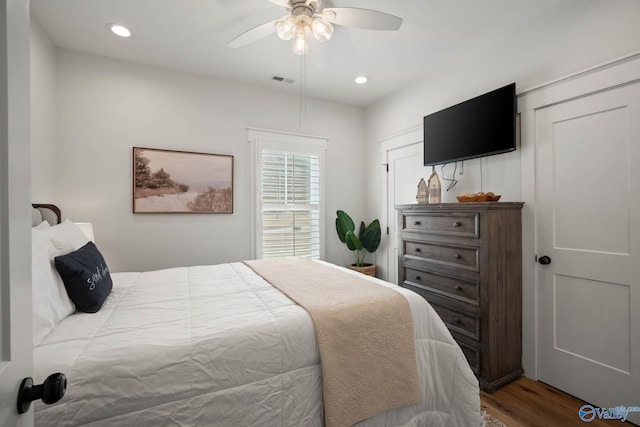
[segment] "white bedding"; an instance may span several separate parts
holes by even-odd
[[[322,386],[319,359],[312,323],[308,313],[241,263],[219,265],[169,269],[152,272],[112,274],[113,291],[100,311],[94,314],[74,314],[63,320],[34,351],[36,383],[42,382],[51,372],[63,372],[68,377],[68,390],[62,401],[54,405],[35,404],[36,426],[107,425],[166,426],[322,426]],[[392,410],[361,422],[357,426],[482,426],[478,384],[461,351],[434,310],[415,293],[373,278],[406,296],[411,306],[423,399],[419,406]]]

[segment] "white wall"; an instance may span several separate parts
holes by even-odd
[[[308,100],[307,117],[299,127],[299,97],[195,75],[155,68],[86,54],[56,50],[56,133],[54,197],[41,201],[54,202],[63,209],[63,215],[79,222],[93,222],[98,247],[102,250],[112,271],[139,271],[166,267],[227,262],[250,258],[250,151],[246,128],[253,127],[322,136],[330,139],[327,153],[326,252],[328,261],[345,265],[351,260],[350,254],[336,236],[333,221],[336,209],[345,209],[360,219],[364,212],[364,161],[361,156],[363,145],[364,111],[360,108],[312,99]],[[234,213],[230,215],[148,214],[132,214],[132,146],[225,154],[234,155]],[[34,185],[48,179],[35,172]],[[41,184],[37,184],[35,194],[43,194]]]
[[[576,19],[565,23],[566,35],[563,39],[545,40],[545,34],[524,44],[515,45],[509,40],[495,40],[493,55],[477,56],[464,51],[465,58],[459,58],[466,66],[431,75],[429,70],[425,70],[426,77],[412,85],[377,102],[366,109],[367,179],[367,211],[383,218],[382,199],[386,190],[384,174],[380,173],[379,140],[421,124],[423,116],[515,81],[519,92],[543,84],[623,56],[640,51],[640,29],[637,18],[640,14],[640,3],[630,1],[602,2],[599,7],[588,10],[576,10]],[[532,147],[523,147],[515,152],[465,162],[464,176],[456,176],[460,183],[449,193],[443,192],[443,202],[456,202],[455,196],[466,191],[472,193],[480,191],[480,167],[482,164],[484,183],[483,190],[501,194],[503,201],[523,201],[523,187],[527,195],[532,194],[533,177],[521,176],[521,154],[531,152]],[[534,200],[527,198],[523,213],[524,240],[523,267],[523,365],[526,374],[535,377],[535,284],[533,276],[533,220]],[[548,61],[531,65],[526,61],[528,52],[545,49]],[[418,182],[406,182],[407,187],[415,188]],[[425,168],[425,179],[429,176],[432,168]],[[449,165],[446,170],[450,176],[451,170]]]
[[[52,178],[55,174],[55,163],[51,160],[55,157],[56,143],[56,82],[55,59],[55,48],[38,22],[32,19],[30,32],[31,90],[31,140],[32,200],[43,203],[55,198],[57,191]]]

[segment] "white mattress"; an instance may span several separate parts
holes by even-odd
[[[68,377],[68,390],[62,401],[53,405],[35,404],[36,426],[108,425],[165,426],[322,426],[322,379],[312,322],[308,313],[241,263],[170,269],[152,272],[112,274],[114,290],[97,314],[75,314],[63,320],[34,352],[36,384],[42,382],[51,372],[62,372]],[[407,296],[412,310],[423,399],[419,406],[392,410],[361,422],[358,426],[482,426],[478,384],[461,351],[436,313],[422,298],[412,292],[373,278]]]

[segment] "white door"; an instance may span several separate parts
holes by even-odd
[[[33,411],[19,416],[17,412],[17,398],[19,386],[23,377],[32,376],[31,287],[30,218],[29,93],[29,9],[27,0],[3,0],[0,4],[0,100],[0,342],[0,425],[9,427],[18,426],[33,426]]]
[[[406,146],[388,150],[387,155],[388,168],[387,179],[387,213],[390,242],[387,253],[387,275],[386,280],[393,283],[397,283],[398,268],[397,263],[398,249],[397,245],[396,214],[395,205],[416,203],[417,187],[420,179],[424,178],[423,153],[422,141]]]
[[[640,82],[553,105],[535,112],[536,147],[537,257],[550,257],[550,264],[538,264],[539,320],[539,379],[601,408],[640,406]],[[629,415],[629,420],[640,424],[640,412]]]

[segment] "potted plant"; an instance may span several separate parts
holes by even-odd
[[[355,233],[355,224],[349,215],[341,210],[337,210],[336,227],[337,233],[341,242],[345,243],[348,249],[354,252],[355,256],[355,263],[348,267],[354,270],[372,276],[376,276],[376,268],[375,264],[365,263],[364,259],[367,253],[372,253],[376,251],[379,246],[381,237],[381,230],[379,220],[375,218],[369,225],[365,227],[365,222],[361,222],[358,234]]]

